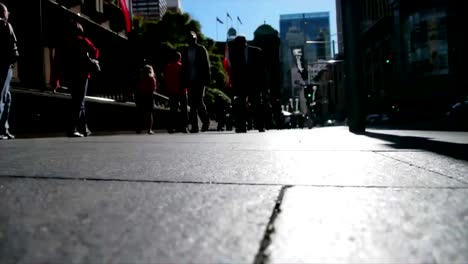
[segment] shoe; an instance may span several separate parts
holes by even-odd
[[[197,133],[200,131],[197,129],[192,129],[188,132],[193,133]]]
[[[0,140],[6,140],[9,138],[5,135],[0,135]]]
[[[182,133],[186,133],[184,134],[188,133],[189,133],[189,132],[188,128],[182,128],[180,132]]]
[[[205,132],[209,130],[209,124],[203,124],[202,129],[201,127],[201,132]]]
[[[84,137],[87,137],[91,135],[92,133],[88,128],[86,131],[81,133]]]
[[[168,129],[168,133],[171,134],[175,133],[174,132],[174,130],[172,129]]]
[[[247,133],[247,131],[244,127],[244,129],[237,129],[236,127],[235,132],[238,133]]]
[[[6,135],[7,139],[15,139],[15,136],[13,135],[7,130],[4,135],[5,137]]]
[[[141,134],[141,130],[136,130],[136,134]]]
[[[265,129],[262,128],[262,129],[257,130],[261,133],[265,132]]]
[[[80,137],[84,137],[85,136],[77,131],[75,131],[73,132],[68,134],[68,137],[76,138]]]
[[[146,133],[149,135],[155,134],[154,133],[154,131],[150,130]]]

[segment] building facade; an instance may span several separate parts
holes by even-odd
[[[13,85],[41,90],[50,89],[51,67],[55,52],[55,48],[61,44],[65,36],[71,21],[76,21],[82,24],[86,34],[100,51],[101,55],[100,60],[102,71],[90,83],[90,94],[108,93],[105,89],[116,91],[125,89],[126,75],[130,51],[125,31],[125,21],[121,6],[115,5],[112,1],[100,0],[91,1],[65,0],[58,1],[46,0],[33,1],[24,8],[24,3],[16,0],[2,0],[8,7],[12,14],[10,21],[14,27],[18,40],[20,56],[15,72]]]
[[[466,41],[461,32],[466,32],[461,19],[461,7],[458,1],[422,0],[406,1],[392,0],[361,0],[361,42],[363,62],[364,84],[366,89],[368,101],[368,112],[379,112],[388,110],[391,104],[397,103],[402,110],[417,116],[422,116],[444,112],[456,101],[468,95],[466,79],[461,77],[463,65],[466,60]]]
[[[434,0],[426,0],[402,1],[390,0],[391,7],[394,19],[394,47],[398,55],[395,62],[397,63],[400,86],[405,97],[407,105],[423,104],[421,112],[434,109],[434,111],[444,111],[452,104],[461,98],[468,96],[468,88],[466,78],[462,77],[464,65],[467,58],[466,24],[462,16],[462,2],[453,0],[446,1]]]
[[[343,0],[336,0],[336,10],[337,30],[337,45],[338,47],[337,54],[342,54],[344,53],[343,38],[343,33],[342,14],[342,8],[341,1]]]
[[[181,0],[167,0],[167,8],[169,11],[182,13],[183,11]]]
[[[289,14],[280,16],[281,59],[282,63],[282,95],[283,99],[292,98],[297,98],[302,92],[301,83],[305,83],[300,73],[305,70],[307,74],[319,60],[325,60],[330,59],[331,55],[330,34],[330,19],[329,12],[319,12],[315,13]]]
[[[397,69],[395,68],[394,59],[395,53],[392,42],[393,30],[393,15],[388,0],[362,0],[361,5],[360,31],[361,39],[363,70],[363,83],[366,90],[368,103],[367,107],[369,112],[381,112],[386,110],[394,99],[399,93],[394,89],[397,85],[395,76]]]
[[[132,7],[133,15],[142,17],[146,20],[151,21],[157,21],[161,19],[167,11],[168,5],[166,0],[132,0]]]

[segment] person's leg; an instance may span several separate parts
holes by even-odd
[[[189,121],[191,125],[191,130],[189,130],[193,133],[197,133],[199,131],[198,124],[198,116],[199,100],[197,94],[196,87],[191,87],[189,88],[188,101],[190,108]]]
[[[153,109],[151,108],[149,108],[146,113],[146,119],[147,133],[150,134],[154,134],[153,130],[152,132],[153,124]]]
[[[185,94],[181,94],[183,95],[179,95],[179,101],[181,113],[181,128],[182,132],[186,133],[187,132],[188,120],[187,100],[187,95]]]
[[[253,109],[254,113],[253,113],[255,121],[255,128],[261,132],[264,132],[265,128],[265,124],[264,113],[265,112],[262,100],[260,95],[256,95],[252,97]]]
[[[85,136],[87,136],[91,134],[90,130],[89,130],[87,125],[86,108],[86,100],[85,98],[87,94],[88,83],[88,79],[86,78],[87,79],[83,79],[80,85],[81,88],[80,93],[80,101],[81,99],[79,113],[78,126],[79,132]]]
[[[202,131],[207,131],[209,127],[209,117],[207,111],[206,106],[204,102],[205,92],[205,88],[204,86],[200,86],[199,88],[198,86],[198,94],[197,98],[198,100],[198,114],[201,120],[203,125],[202,127]]]
[[[167,129],[169,133],[172,133],[177,127],[177,121],[178,100],[176,96],[171,96],[169,99],[169,104],[170,112],[169,119],[167,123]]]
[[[245,132],[247,131],[246,124],[246,96],[244,95],[240,95],[235,97],[234,103],[235,119],[235,131],[238,132]]]
[[[15,137],[9,133],[9,125],[8,120],[10,111],[11,103],[10,83],[12,78],[13,72],[10,66],[8,69],[2,70],[0,78],[0,83],[2,89],[0,95],[0,137],[5,137],[11,139]]]

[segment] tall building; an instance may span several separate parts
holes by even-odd
[[[178,12],[182,13],[183,11],[181,0],[167,0],[167,9],[174,12]]]
[[[460,1],[426,0],[403,1],[395,0],[360,0],[360,45],[363,62],[363,82],[366,94],[368,112],[379,112],[388,110],[390,104],[397,103],[403,111],[411,112],[416,115],[425,116],[429,115],[431,111],[440,113],[447,110],[457,99],[467,95],[468,90],[466,85],[457,85],[457,83],[466,83],[466,78],[462,77],[464,65],[466,61],[466,41],[463,37],[464,28]]]
[[[305,72],[309,72],[319,60],[323,60],[330,59],[331,55],[330,34],[330,19],[329,12],[318,12],[316,13],[288,14],[280,16],[280,21],[281,57],[283,66],[282,73],[282,92],[283,98],[294,98],[298,96],[302,90],[300,84],[304,82],[300,74],[305,68]]]
[[[145,20],[154,21],[160,20],[163,17],[167,10],[168,5],[166,0],[133,0],[132,3],[132,7],[133,15],[143,17]]]
[[[342,8],[341,1],[343,0],[336,0],[336,9],[337,29],[337,34],[338,48],[337,53],[339,54],[343,54],[344,52],[343,37],[343,33],[342,14]]]
[[[386,107],[385,105],[388,100],[395,95],[395,90],[396,82],[395,73],[396,69],[393,68],[389,57],[394,56],[394,52],[392,48],[392,13],[388,0],[361,0],[361,10],[360,29],[364,76],[364,86],[366,89],[368,101],[368,112],[380,112],[382,107]]]

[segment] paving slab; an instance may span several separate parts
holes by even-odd
[[[0,263],[200,263],[252,263],[258,250],[273,208],[280,189],[279,187],[194,184],[160,184],[125,182],[61,180],[8,179],[0,178]]]
[[[443,190],[421,189],[373,188],[335,188],[293,187],[286,190],[279,215],[274,223],[274,231],[271,235],[272,242],[265,252],[267,254],[269,263],[468,263],[468,189],[447,189]]]
[[[422,151],[414,152],[409,151],[407,152],[381,152],[380,154],[394,159],[400,161],[434,172],[454,178],[464,182],[468,184],[468,161],[460,160],[453,158],[434,153],[428,152],[420,152]]]
[[[115,137],[92,137],[75,141],[67,139],[25,140],[0,145],[5,154],[0,159],[0,176],[112,179],[155,181],[256,184],[301,185],[380,186],[417,186],[452,187],[468,184],[455,179],[401,162],[366,149],[368,145],[363,144],[365,150],[335,150],[334,146],[329,149],[291,150],[277,149],[265,149],[273,146],[277,143],[268,143],[274,135],[256,134],[257,142],[265,141],[263,144],[253,143],[249,135],[228,135],[225,142],[216,142],[217,138],[209,134],[192,137],[164,135],[145,137],[131,135]],[[289,137],[289,133],[280,133],[280,137]],[[366,139],[357,136],[355,141],[359,142]],[[301,138],[304,134],[298,134],[295,141]],[[247,149],[255,145],[258,149]],[[326,142],[327,138],[320,139]]]

